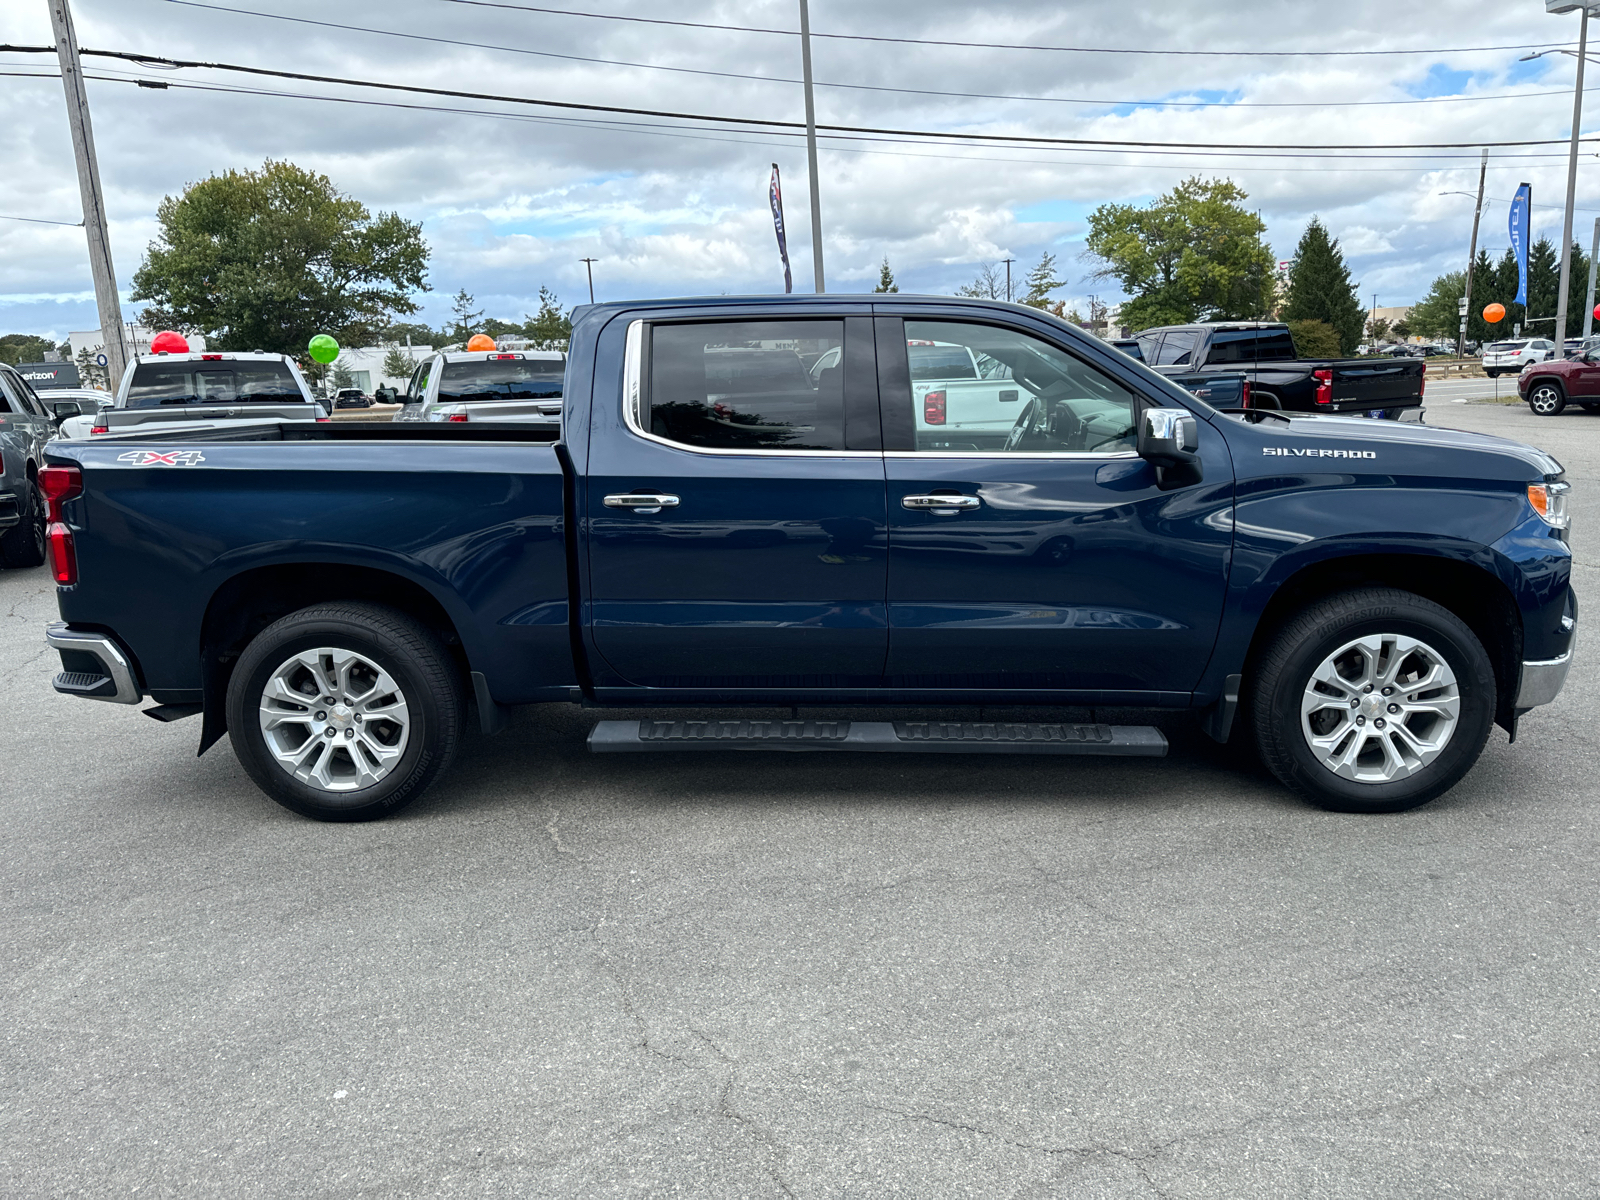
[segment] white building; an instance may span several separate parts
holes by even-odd
[[[92,330],[71,332],[68,338],[73,359],[86,350],[93,356],[102,352],[105,344],[105,338],[101,329],[97,328]],[[130,354],[149,354],[151,338],[158,332],[132,322],[125,322],[123,336],[125,346]],[[203,334],[185,335],[192,351],[203,351],[207,347]]]
[[[348,386],[354,387],[369,395],[379,386],[386,386],[402,391],[407,387],[412,369],[433,351],[429,345],[395,345],[341,350],[330,371],[328,386],[332,387],[332,371],[346,371],[352,380]],[[383,369],[384,359],[397,348],[413,366],[402,376],[387,375]]]

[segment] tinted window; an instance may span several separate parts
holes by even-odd
[[[1237,330],[1221,329],[1215,332],[1207,356],[1207,363],[1216,363],[1293,360],[1297,355],[1288,329]]]
[[[647,394],[639,417],[644,427],[658,436],[693,446],[723,449],[843,449],[843,368],[837,365],[810,372],[829,352],[843,347],[842,321],[772,321],[656,326],[651,330]]]
[[[437,399],[438,403],[452,403],[553,398],[561,398],[564,375],[564,361],[532,358],[509,354],[504,357],[473,361],[446,363],[441,372]]]
[[[14,409],[11,398],[14,389],[14,385],[7,371],[0,371],[0,412],[27,411],[18,404]]]
[[[1166,334],[1155,361],[1155,365],[1187,365],[1191,363],[1192,353],[1198,340],[1198,332],[1191,330],[1175,330]]]
[[[246,362],[198,362],[140,363],[136,368],[129,388],[127,408],[139,408],[165,405],[308,402],[286,363],[266,361]]]
[[[1516,341],[1492,343],[1486,350],[1487,353],[1509,352],[1520,348],[1524,344]]]
[[[1004,386],[968,384],[939,391],[913,385],[912,394],[899,402],[913,404],[917,450],[950,452],[1113,453],[1134,448],[1136,402],[1132,393],[1116,381],[1055,346],[1018,331],[980,324],[906,321],[908,343],[921,339],[963,345],[979,363],[991,360],[1005,368]]]
[[[979,377],[972,357],[965,347],[945,345],[908,339],[907,350],[912,381],[971,379]]]
[[[1159,354],[1159,348],[1164,334],[1160,331],[1138,334],[1135,339],[1141,350],[1143,360],[1147,363],[1152,363],[1156,361]]]

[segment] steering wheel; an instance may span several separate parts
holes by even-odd
[[[1027,405],[1017,419],[1009,432],[1003,445],[1003,453],[1013,453],[1019,451],[1026,434],[1037,401],[1033,401]]]

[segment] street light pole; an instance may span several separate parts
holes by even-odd
[[[1485,184],[1487,161],[1489,152],[1486,147],[1482,152],[1480,167],[1480,174],[1465,283],[1464,302],[1464,310],[1461,317],[1457,349],[1457,357],[1463,356],[1465,352],[1466,335],[1471,309],[1472,286],[1477,244]]]
[[[594,293],[592,275],[592,264],[598,259],[587,257],[580,260],[585,263],[588,274],[588,278],[589,300],[592,305],[594,302]]]
[[[1597,255],[1600,255],[1600,218],[1596,218],[1591,249],[1583,331],[1583,336],[1586,340],[1591,335],[1595,304]]]
[[[819,295],[825,292],[820,201],[812,71],[810,27],[807,0],[799,0],[805,116],[806,120],[809,181],[815,289]]]
[[[49,6],[77,168],[90,263],[107,365],[107,381],[111,390],[116,390],[127,362],[121,312],[109,244],[107,222],[84,80],[68,0],[50,0]]]
[[[1009,303],[1013,300],[1012,273],[1011,268],[1012,264],[1016,261],[1014,258],[1007,258],[1003,260],[1006,266],[1006,298]]]
[[[1555,358],[1566,358],[1565,349],[1571,264],[1571,251],[1581,116],[1587,44],[1588,6],[1581,9],[1580,39],[1576,59],[1577,63],[1567,183],[1564,212],[1559,290],[1557,304]],[[1562,7],[1557,0],[1547,0],[1547,11]]]

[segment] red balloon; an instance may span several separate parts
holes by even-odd
[[[1600,304],[1597,304],[1594,310],[1594,315],[1596,319],[1600,319]]]
[[[154,336],[150,344],[151,353],[187,353],[189,349],[186,339],[176,332],[170,331],[161,331]]]

